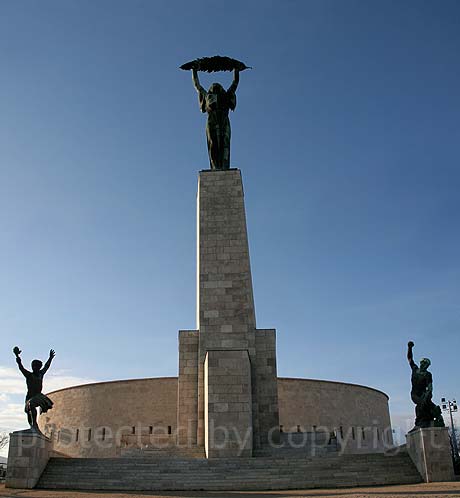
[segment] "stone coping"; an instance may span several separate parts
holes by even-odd
[[[199,174],[206,173],[210,173],[214,174],[219,173],[224,173],[230,171],[240,171],[239,168],[229,168],[227,169],[213,169],[215,170],[209,169],[204,169],[199,171]]]
[[[14,435],[18,437],[32,437],[42,439],[46,441],[51,442],[51,439],[40,431],[35,430],[28,428],[30,429],[22,429],[14,431],[11,432],[9,436]]]
[[[339,381],[328,380],[318,379],[305,378],[287,377],[278,377],[278,380],[289,381],[305,381],[323,383],[336,384],[349,386],[361,388],[373,391],[381,394],[385,396],[389,401],[389,396],[384,392],[378,389],[372,387],[354,383]]]
[[[179,379],[175,376],[166,376],[164,377],[154,377],[131,379],[126,379],[103,381],[77,385],[63,388],[48,392],[47,395],[68,390],[106,384],[137,382],[145,382],[155,380],[164,380]],[[289,381],[303,381],[344,385],[365,389],[382,394],[389,400],[389,396],[381,390],[367,386],[354,383],[328,380],[306,378],[286,377],[278,377],[278,380]]]
[[[169,380],[173,379],[176,380],[179,378],[176,376],[167,376],[163,377],[153,377],[141,378],[127,379],[111,380],[94,382],[83,384],[79,384],[74,386],[70,386],[52,391],[46,393],[47,396],[54,393],[80,388],[85,388],[91,386],[95,386],[105,384],[125,383],[132,382],[143,382],[155,380]]]

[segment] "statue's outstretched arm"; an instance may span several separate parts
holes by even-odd
[[[51,348],[49,357],[48,359],[41,371],[41,374],[44,375],[50,367],[52,361],[55,356],[55,351],[52,349]]]
[[[205,91],[203,87],[200,84],[198,76],[198,73],[196,69],[192,69],[192,80],[194,84],[194,86],[198,93],[205,93]]]
[[[26,370],[23,366],[22,361],[19,355],[20,354],[20,350],[17,354],[15,351],[16,356],[16,360],[19,369],[24,376],[24,377],[28,377],[31,373],[30,371]]]
[[[411,341],[409,341],[408,344],[407,358],[410,366],[412,367],[410,368],[415,368],[417,367],[414,361],[413,360],[413,351],[414,343]]]
[[[233,81],[228,90],[230,92],[236,92],[239,82],[239,71],[238,69],[234,69],[234,76]]]

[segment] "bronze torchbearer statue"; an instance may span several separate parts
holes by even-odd
[[[37,420],[37,408],[40,407],[41,413],[45,413],[54,406],[52,400],[42,393],[43,378],[50,366],[52,361],[55,356],[55,352],[51,348],[48,360],[43,367],[41,360],[33,360],[31,364],[32,371],[25,370],[20,357],[21,351],[17,346],[13,349],[19,369],[26,379],[27,389],[27,393],[25,401],[25,412],[27,415],[31,430],[39,431]]]
[[[428,427],[443,427],[445,426],[440,407],[432,402],[433,386],[432,374],[428,371],[431,361],[427,358],[422,358],[419,366],[413,361],[413,350],[414,344],[411,340],[408,344],[407,358],[412,371],[411,382],[412,386],[411,397],[416,406],[416,410],[415,428],[419,427],[423,428]]]
[[[200,110],[208,115],[206,129],[207,145],[211,170],[224,170],[230,168],[230,149],[231,129],[228,115],[230,110],[234,111],[236,107],[236,90],[238,86],[240,70],[249,69],[244,63],[227,57],[215,56],[195,60],[180,66],[185,70],[192,70],[192,80],[198,93]],[[211,72],[233,70],[234,74],[233,82],[226,91],[219,83],[212,83],[207,92],[200,84],[197,71],[204,71]]]

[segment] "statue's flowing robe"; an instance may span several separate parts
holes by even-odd
[[[232,84],[226,92],[220,85],[212,85],[208,92],[201,87],[199,91],[199,100],[200,110],[208,114],[206,129],[207,145],[211,169],[228,169],[230,166],[230,146],[231,132],[230,121],[228,115],[230,109],[235,111],[236,105],[236,85]]]
[[[26,371],[26,379],[28,390],[25,401],[25,408],[24,410],[27,414],[31,408],[40,408],[42,414],[46,412],[53,407],[53,401],[41,392],[42,391],[43,375],[42,373],[36,374]]]
[[[29,413],[30,409],[35,407],[36,408],[40,408],[40,413],[45,413],[49,410],[53,408],[53,402],[50,398],[43,394],[39,393],[27,400],[25,404],[25,413]]]

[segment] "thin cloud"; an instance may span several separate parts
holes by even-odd
[[[0,432],[8,432],[28,428],[26,413],[24,413],[24,404],[23,400],[26,393],[26,387],[25,380],[21,373],[16,369],[11,367],[0,366]],[[94,382],[94,379],[69,375],[69,371],[57,370],[46,375],[44,381],[44,393],[64,388]],[[7,447],[0,451],[1,456],[7,456]]]
[[[27,428],[27,418],[24,412],[24,404],[20,403],[0,403],[0,427],[2,432],[7,431],[16,430],[20,428]]]
[[[24,378],[20,372],[16,369],[11,367],[0,366],[0,395],[17,394],[25,394],[26,387]],[[50,392],[59,389],[94,382],[96,381],[90,378],[73,376],[68,374],[67,371],[58,371],[47,374],[44,380],[44,392]]]
[[[22,375],[18,371],[18,370],[10,367],[6,367],[0,366],[0,394],[19,394],[24,392],[24,379]]]

